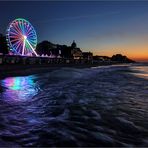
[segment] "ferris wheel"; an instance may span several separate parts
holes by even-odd
[[[6,36],[9,48],[10,48],[10,50],[13,54],[20,55],[33,56],[31,55],[37,56],[37,54],[35,50],[36,49],[37,41],[37,37],[36,32],[30,22],[22,18],[18,18],[11,22],[9,26],[8,27]]]

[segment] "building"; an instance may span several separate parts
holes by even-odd
[[[89,52],[82,52],[83,56],[83,59],[88,60],[93,60],[93,53]]]
[[[73,59],[83,59],[83,55],[81,50],[79,49],[81,48],[77,48],[77,46],[74,40],[73,43],[72,43],[70,48],[71,50],[71,55]]]

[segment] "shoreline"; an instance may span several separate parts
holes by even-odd
[[[88,68],[93,67],[106,66],[111,65],[126,64],[130,64],[128,63],[115,63],[117,64],[109,63],[98,63],[100,64],[96,63],[98,64],[54,64],[48,65],[50,64],[45,64],[37,65],[39,64],[27,65],[0,65],[0,80],[5,78],[8,77],[22,76],[26,76],[36,74],[50,72],[59,68],[67,67],[68,68]]]

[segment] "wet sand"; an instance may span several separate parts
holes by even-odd
[[[49,72],[56,69],[63,67],[76,68],[85,68],[101,66],[110,65],[112,64],[51,64],[49,65],[45,64],[37,65],[39,64],[34,64],[32,65],[0,65],[0,79],[2,79],[6,77],[13,76],[24,76],[38,73],[38,74],[40,73]]]

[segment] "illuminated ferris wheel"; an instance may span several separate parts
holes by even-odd
[[[37,41],[37,37],[36,32],[31,24],[31,23],[24,19],[20,18],[18,18],[11,22],[7,30],[7,34],[6,34],[8,45],[10,49],[10,51],[14,54],[20,55],[33,56],[31,55],[37,56],[37,54],[35,50],[36,49]]]

